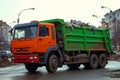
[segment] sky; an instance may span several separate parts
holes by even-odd
[[[100,24],[101,18],[96,18],[91,15],[96,15],[101,17],[103,18],[106,13],[109,13],[109,9],[102,9],[101,6],[104,6],[109,8],[113,11],[114,11],[120,8],[120,0],[0,0],[0,20],[4,20],[2,21],[7,22],[8,25],[13,26],[18,23],[17,22],[18,15],[22,10],[30,8],[35,8],[35,10],[27,10],[22,12],[20,16],[20,23],[31,22],[29,21],[37,20],[42,21],[40,20],[45,20],[57,18],[64,19],[66,21],[70,21],[71,19],[76,20],[81,20],[82,22],[89,23],[92,25],[98,26],[102,24]],[[13,23],[13,21],[16,21],[16,23]]]

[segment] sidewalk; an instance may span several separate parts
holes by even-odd
[[[120,54],[113,54],[110,58],[110,60],[119,61],[120,61]]]
[[[7,58],[0,58],[0,69],[2,67],[6,67],[11,66],[16,64],[14,63],[10,60]]]

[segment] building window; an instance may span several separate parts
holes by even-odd
[[[113,17],[110,15],[109,18],[110,19]]]
[[[119,13],[118,12],[117,17],[119,17]]]

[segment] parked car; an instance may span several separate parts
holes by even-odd
[[[12,55],[11,51],[7,50],[3,50],[1,51],[0,52],[0,57],[3,58],[11,58],[12,56]]]

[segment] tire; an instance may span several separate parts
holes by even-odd
[[[25,64],[25,68],[30,72],[35,72],[36,71],[38,67],[37,64]]]
[[[90,57],[90,63],[89,61],[90,67],[90,68],[94,69],[98,68],[98,62],[99,64],[98,60],[98,56],[96,54],[92,54]]]
[[[77,68],[81,65],[79,64],[67,64],[67,66],[71,69],[79,69]]]
[[[58,59],[56,55],[55,54],[51,54],[53,55],[50,55],[47,61],[46,68],[49,73],[53,73],[57,71],[58,65]]]
[[[107,56],[104,54],[100,54],[99,59],[99,68],[104,68],[106,66],[107,62]]]

